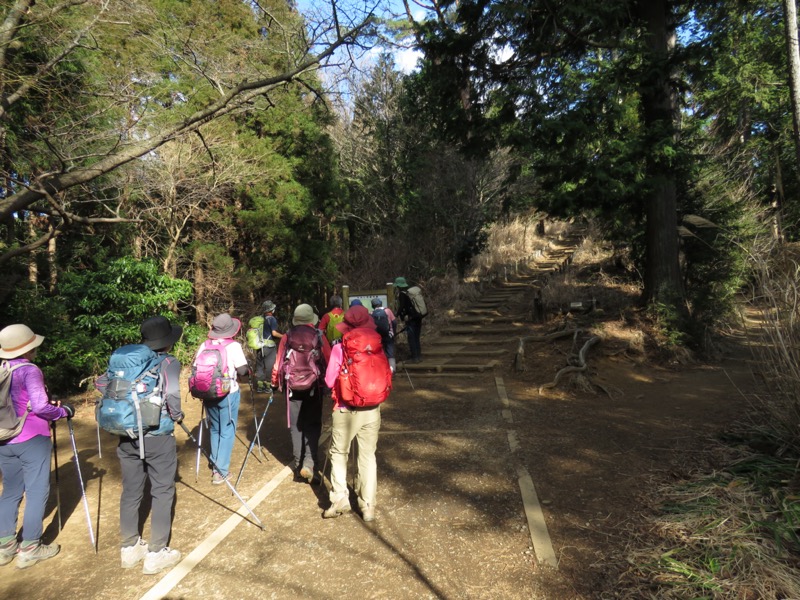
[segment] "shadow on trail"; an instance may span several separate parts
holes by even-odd
[[[210,496],[182,480],[179,477],[176,483],[176,488],[179,484],[195,493],[204,499],[218,506],[233,515],[235,514],[256,527],[260,527],[248,516],[244,516],[238,513],[239,507],[243,506],[237,501],[237,506],[234,508],[229,507],[218,500]],[[236,498],[231,492],[230,494],[231,498]],[[226,485],[225,489],[229,491]],[[176,491],[176,499],[178,495]]]

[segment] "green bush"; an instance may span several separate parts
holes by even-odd
[[[25,323],[46,338],[37,356],[37,362],[42,368],[51,391],[58,393],[74,390],[105,369],[109,355],[117,347],[140,340],[139,326],[143,320],[155,315],[163,315],[184,326],[185,317],[177,313],[177,307],[191,300],[192,290],[190,282],[160,274],[156,262],[122,258],[108,263],[94,271],[64,272],[54,295],[48,295],[40,288],[19,288],[11,298],[4,325],[16,322]],[[185,327],[184,339],[175,347],[179,358],[188,356],[190,361],[198,335],[192,327]]]

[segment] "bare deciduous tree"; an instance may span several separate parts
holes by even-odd
[[[343,13],[334,0],[325,19],[315,24],[302,21],[297,14],[278,13],[266,3],[252,2],[252,16],[268,23],[260,39],[252,39],[248,47],[205,22],[187,26],[172,25],[161,19],[149,3],[142,0],[15,0],[0,12],[0,174],[4,182],[0,203],[0,222],[10,229],[16,216],[32,211],[49,217],[49,227],[35,239],[19,240],[0,249],[0,264],[44,245],[67,227],[121,222],[131,219],[121,211],[116,193],[98,193],[106,176],[123,166],[152,153],[168,143],[193,134],[215,119],[248,111],[269,100],[270,92],[296,82],[308,87],[307,75],[368,33],[373,15],[369,8]],[[274,33],[282,42],[267,44],[263,41]],[[85,203],[86,193],[102,202]],[[82,187],[83,195],[63,193]],[[16,145],[14,152],[8,150],[11,137]]]

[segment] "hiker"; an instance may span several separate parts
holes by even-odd
[[[422,319],[428,314],[420,295],[414,296],[410,293],[412,289],[420,293],[419,287],[410,288],[409,285],[404,277],[397,277],[394,283],[398,293],[397,298],[397,318],[405,322],[405,326],[402,331],[406,332],[411,357],[409,363],[417,363],[422,362],[420,340],[422,324]],[[415,302],[416,297],[423,304],[419,306]]]
[[[335,294],[330,297],[329,302],[330,309],[320,320],[318,324],[318,328],[323,331],[328,341],[331,346],[341,340],[341,333],[335,326],[342,321],[344,317],[343,300],[340,295]]]
[[[272,372],[272,386],[285,392],[287,400],[287,425],[290,430],[293,451],[295,480],[310,483],[317,482],[319,437],[321,436],[324,374],[332,350],[325,335],[317,328],[318,318],[309,304],[301,304],[295,309],[292,321],[293,326],[281,339],[278,351],[278,360]]]
[[[158,428],[143,433],[143,459],[139,437],[120,436],[116,452],[120,462],[122,481],[120,503],[121,568],[132,568],[143,562],[142,574],[155,574],[174,566],[181,560],[181,552],[169,547],[175,498],[177,466],[177,453],[174,425],[183,421],[180,386],[181,364],[170,352],[182,334],[182,328],[161,315],[146,319],[140,326],[141,344],[158,354],[158,387],[163,400]],[[151,521],[149,542],[142,539],[140,528],[140,508],[148,480],[150,497]],[[97,380],[96,387],[102,391],[109,385],[109,375],[105,374]]]
[[[256,392],[267,392],[267,382],[271,375],[277,354],[277,342],[283,335],[278,328],[278,323],[274,313],[276,309],[276,304],[269,299],[262,304],[263,316],[263,321],[260,326],[261,328],[261,348],[255,351],[255,370]]]
[[[373,310],[372,317],[376,325],[376,329],[381,336],[382,345],[388,359],[393,374],[396,370],[394,337],[396,332],[396,318],[390,308],[382,306],[382,300],[379,298],[372,298],[371,303]]]
[[[241,329],[241,320],[232,317],[226,312],[214,317],[208,338],[200,347],[195,358],[195,363],[206,348],[226,353],[223,359],[227,370],[223,375],[229,383],[229,392],[217,401],[205,400],[204,405],[209,421],[210,453],[211,461],[217,468],[212,467],[212,485],[223,485],[228,477],[231,457],[236,435],[241,393],[237,378],[248,375],[249,367],[241,344],[232,339]]]
[[[43,544],[41,540],[45,510],[50,488],[51,423],[62,418],[72,419],[75,411],[72,405],[50,401],[41,369],[32,362],[45,337],[36,334],[25,324],[13,324],[0,330],[0,356],[3,360],[3,368],[11,369],[9,395],[17,416],[27,415],[19,432],[12,438],[0,445],[0,471],[2,475],[2,494],[0,498],[0,565],[8,564],[16,557],[16,568],[23,569],[59,554],[59,544]],[[25,503],[20,543],[17,538],[18,512],[24,495]]]
[[[333,346],[325,375],[325,383],[332,390],[333,406],[330,452],[332,490],[329,495],[331,505],[322,514],[323,518],[334,518],[351,510],[346,478],[348,456],[353,438],[357,441],[357,473],[355,488],[362,517],[365,522],[374,521],[377,491],[377,467],[375,455],[381,421],[380,406],[391,390],[391,371],[372,318],[366,306],[356,306],[349,308],[342,323],[336,326],[343,332],[342,343]]]

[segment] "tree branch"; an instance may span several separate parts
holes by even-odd
[[[87,183],[152,151],[172,140],[195,131],[209,121],[232,113],[253,99],[280,85],[297,80],[304,73],[332,55],[339,47],[352,43],[372,22],[371,12],[361,23],[344,32],[337,31],[337,38],[317,55],[306,59],[292,69],[278,75],[253,81],[243,81],[222,97],[178,123],[151,137],[129,145],[119,147],[93,164],[67,172],[54,174],[38,178],[31,187],[0,200],[0,220],[7,218],[15,212],[25,210],[47,194],[53,194],[78,185]]]

